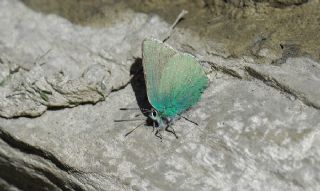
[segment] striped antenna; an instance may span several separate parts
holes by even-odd
[[[144,122],[140,124],[130,131],[124,135],[125,137],[129,135],[130,134],[139,127],[144,124]]]
[[[137,121],[146,120],[144,119],[123,119],[119,120],[114,120],[114,122],[120,122],[133,121]]]

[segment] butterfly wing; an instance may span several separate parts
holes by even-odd
[[[190,107],[196,103],[200,98],[203,91],[208,85],[208,79],[203,70],[201,66],[195,58],[191,55],[182,53],[178,53],[171,58],[166,65],[160,80],[160,85],[158,91],[159,97],[161,97],[160,102],[154,105],[160,105],[161,107],[160,111],[166,116],[174,116],[182,112]]]
[[[188,54],[178,52],[160,41],[154,40],[145,40],[143,46],[143,63],[145,74],[148,98],[152,106],[163,115],[169,117],[177,115],[190,107],[198,101],[203,91],[208,86],[208,79],[196,58]]]
[[[159,111],[160,101],[161,98],[159,94],[160,82],[162,71],[163,71],[166,64],[170,58],[176,54],[176,51],[171,48],[164,46],[162,42],[154,39],[146,39],[143,41],[142,48],[143,67],[146,84],[146,88],[149,102],[155,109]]]

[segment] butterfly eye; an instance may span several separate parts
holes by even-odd
[[[152,112],[152,116],[155,117],[157,116],[157,112],[153,110]]]

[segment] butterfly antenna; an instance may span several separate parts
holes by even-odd
[[[139,127],[144,124],[144,122],[140,124],[130,131],[124,135],[126,137]]]
[[[163,40],[162,42],[164,42],[169,39],[173,31],[173,30],[176,26],[183,18],[188,12],[187,10],[182,10],[180,14],[178,16],[175,21],[170,27],[170,29],[167,35]]]
[[[118,110],[139,110],[139,108],[121,108]]]
[[[144,113],[151,112],[151,110],[143,108],[121,108],[119,109],[124,111],[127,110],[141,110],[143,114]]]
[[[123,119],[119,120],[114,120],[114,122],[120,122],[133,121],[137,121],[146,120],[144,119]]]
[[[197,126],[199,126],[198,123],[195,122],[181,115],[179,116],[181,117],[187,121],[192,123]]]

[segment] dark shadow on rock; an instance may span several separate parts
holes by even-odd
[[[135,62],[132,65],[130,69],[130,75],[133,75],[133,77],[131,81],[131,85],[135,94],[136,100],[141,111],[142,113],[144,108],[145,109],[150,110],[152,106],[151,105],[148,100],[147,96],[146,85],[143,71],[142,60],[141,58],[136,58]],[[147,125],[152,124],[149,118],[147,120]],[[144,114],[147,118],[148,117],[148,113],[144,112]]]

